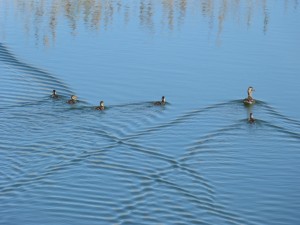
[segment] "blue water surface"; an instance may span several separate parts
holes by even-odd
[[[299,224],[300,182],[298,178],[300,159],[300,107],[297,103],[300,95],[299,86],[300,57],[299,2],[295,0],[278,1],[150,0],[40,1],[28,0],[0,0],[0,224],[244,224]],[[256,103],[252,106],[245,106],[243,102],[249,86],[254,86]],[[78,102],[72,106],[66,103],[71,95],[78,95]],[[167,105],[156,106],[153,101],[159,101],[164,94],[167,100]],[[102,99],[105,103],[105,111],[94,110]],[[59,99],[51,98],[52,89],[58,90]],[[249,113],[254,113],[255,123],[248,123]]]

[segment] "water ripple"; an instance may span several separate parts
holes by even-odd
[[[297,177],[299,169],[300,122],[281,114],[266,102],[259,101],[251,108],[244,106],[241,99],[218,103],[184,112],[173,117],[167,115],[176,108],[171,103],[161,107],[154,106],[152,102],[141,102],[110,106],[103,112],[95,110],[93,106],[82,100],[72,106],[65,103],[71,92],[67,86],[50,74],[21,62],[0,44],[1,61],[7,69],[1,79],[6,82],[1,92],[6,100],[1,102],[0,133],[0,145],[1,167],[0,174],[1,224],[10,221],[20,224],[19,217],[15,219],[11,216],[16,214],[26,217],[25,224],[62,224],[66,221],[76,224],[104,222],[113,224],[140,223],[151,224],[167,222],[172,224],[260,224],[265,222],[256,216],[259,210],[267,216],[275,211],[270,210],[273,204],[298,204]],[[62,94],[56,101],[48,96],[54,86]],[[247,118],[251,111],[257,118],[254,124],[248,123]],[[41,213],[42,217],[28,217],[33,211]],[[289,189],[293,190],[287,194],[284,190]]]

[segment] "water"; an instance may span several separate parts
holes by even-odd
[[[298,174],[300,169],[300,150],[299,84],[300,58],[299,1],[265,1],[162,0],[100,1],[46,1],[0,0],[0,170],[0,224],[299,224],[300,182]],[[257,101],[253,107],[245,107],[242,102],[250,85],[255,87],[254,97]],[[153,101],[160,100],[164,94],[168,103],[164,106],[154,106]],[[65,103],[75,93],[80,101],[73,106]],[[106,111],[93,110],[104,99]],[[249,124],[246,119],[252,111],[257,122]],[[55,100],[50,97],[54,88],[61,97]]]

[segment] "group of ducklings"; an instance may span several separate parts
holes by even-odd
[[[248,97],[243,100],[244,104],[247,105],[251,105],[255,103],[255,101],[252,96],[253,91],[255,91],[253,87],[250,86],[247,91]],[[69,104],[75,104],[77,101],[77,96],[73,95],[71,95],[71,98],[66,102]],[[161,101],[154,102],[154,105],[165,105],[166,103],[166,99],[163,95]],[[97,110],[101,110],[101,111],[105,109],[104,102],[105,101],[100,101],[100,105],[95,108]],[[250,113],[248,120],[251,123],[255,122],[255,120],[253,116],[253,113]],[[58,96],[56,92],[56,90],[53,90],[51,97],[54,98],[58,98]]]
[[[71,95],[71,98],[65,103],[71,104],[75,104],[77,101],[77,96],[75,95]],[[161,101],[154,102],[154,105],[164,105],[166,104],[166,100],[165,96],[162,96],[162,97]],[[103,110],[105,109],[104,102],[105,101],[100,101],[100,105],[95,108],[97,110]],[[51,97],[57,99],[58,97],[56,90],[53,90]]]

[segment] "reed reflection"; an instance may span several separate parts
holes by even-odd
[[[187,19],[197,20],[202,17],[208,24],[209,29],[213,30],[219,40],[227,23],[234,21],[250,28],[253,22],[261,23],[262,32],[267,33],[270,19],[268,8],[273,2],[265,0],[247,0],[243,1],[235,0],[144,0],[132,0],[128,1],[116,0],[42,0],[38,1],[34,0],[1,0],[0,7],[9,7],[13,4],[16,9],[16,15],[24,24],[24,29],[27,34],[34,35],[37,44],[49,45],[55,42],[59,30],[58,25],[67,22],[70,34],[75,36],[80,32],[79,28],[83,25],[91,31],[97,31],[110,29],[117,23],[122,26],[131,23],[136,23],[144,29],[154,34],[157,30],[171,32],[182,27]],[[298,8],[298,0],[285,0],[282,6],[286,9],[290,7],[294,8]],[[260,22],[255,18],[263,18]]]

